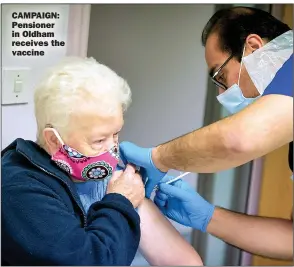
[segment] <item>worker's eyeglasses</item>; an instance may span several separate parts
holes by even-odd
[[[222,70],[228,63],[233,57],[233,55],[231,55],[218,69],[212,76],[211,74],[211,79],[213,83],[217,85],[219,87],[225,90],[227,90],[227,86],[222,83],[222,79],[221,75],[219,75]]]

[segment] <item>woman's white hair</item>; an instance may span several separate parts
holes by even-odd
[[[44,144],[43,135],[43,131],[48,124],[52,126],[62,134],[66,134],[70,127],[70,116],[75,113],[80,113],[87,110],[98,112],[102,115],[107,115],[116,110],[120,104],[124,112],[127,109],[131,101],[131,91],[126,81],[105,65],[98,63],[94,58],[80,58],[70,57],[63,60],[57,65],[50,70],[37,86],[35,90],[34,100],[35,106],[35,113],[37,124],[37,141],[42,147]]]

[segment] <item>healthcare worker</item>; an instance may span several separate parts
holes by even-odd
[[[252,253],[274,258],[285,259],[293,259],[293,234],[292,221],[275,218],[265,218],[240,214],[216,207],[206,201],[185,182],[181,180],[172,184],[160,183],[168,170],[173,169],[202,173],[211,173],[235,167],[262,156],[290,142],[289,164],[293,173],[293,33],[288,26],[262,10],[244,7],[236,7],[216,12],[205,26],[202,35],[202,41],[205,48],[205,56],[211,78],[219,90],[218,101],[233,115],[154,148],[142,148],[128,142],[121,143],[120,148],[122,156],[125,160],[140,166],[147,180],[146,187],[146,196],[149,197],[155,185],[160,184],[154,201],[166,216],[180,223],[211,234],[235,246]]]

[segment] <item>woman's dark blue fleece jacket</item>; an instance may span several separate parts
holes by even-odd
[[[2,207],[1,211],[2,219],[1,247],[2,251],[2,265],[128,265],[132,263],[139,244],[140,236],[140,219],[129,200],[119,194],[108,194],[100,201],[93,204],[86,215],[74,185],[69,176],[54,164],[47,153],[34,142],[17,139],[2,152]]]

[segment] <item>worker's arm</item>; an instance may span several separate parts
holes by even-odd
[[[155,185],[163,178],[165,173],[170,169],[202,173],[212,173],[231,168],[236,167],[266,154],[292,141],[293,139],[293,98],[289,96],[272,94],[261,97],[255,102],[238,113],[234,115],[207,126],[152,149],[142,148],[128,142],[121,143],[120,148],[121,155],[128,161],[143,168],[145,174],[149,179],[146,185],[146,196],[150,197],[152,191]]]
[[[238,166],[268,153],[286,144],[293,140],[293,54],[278,72],[272,82],[266,89],[263,96],[240,112],[234,115],[207,126],[161,145],[153,149],[140,148],[134,144],[127,142],[123,142],[120,146],[121,154],[126,161],[141,166],[145,176],[149,178],[146,184],[146,196],[149,197],[154,187],[163,177],[166,171],[173,169],[195,172],[210,173]]]
[[[185,182],[180,180],[172,185],[161,183],[155,197],[155,203],[164,214],[171,219],[180,223],[211,234],[221,239],[230,244],[252,253],[268,257],[279,259],[293,259],[293,228],[291,220],[259,217],[241,214],[215,207],[204,199]]]
[[[254,254],[277,259],[293,260],[293,224],[291,220],[272,218],[259,217],[240,214],[219,208],[216,208],[209,224],[208,223],[207,232],[223,240],[228,243]]]
[[[240,112],[230,117],[224,119],[201,129],[162,145],[153,150],[152,157],[155,166],[162,170],[175,169],[198,172],[214,172],[238,166],[268,153],[286,144],[293,140],[293,53],[277,73],[272,81],[263,93],[263,96]]]
[[[288,96],[272,94],[262,97],[252,104],[240,112],[224,119],[166,143],[159,146],[152,151],[152,159],[154,163],[160,170],[165,171],[172,169],[204,173],[211,173],[235,167],[266,154],[286,144],[293,140],[293,98]]]

